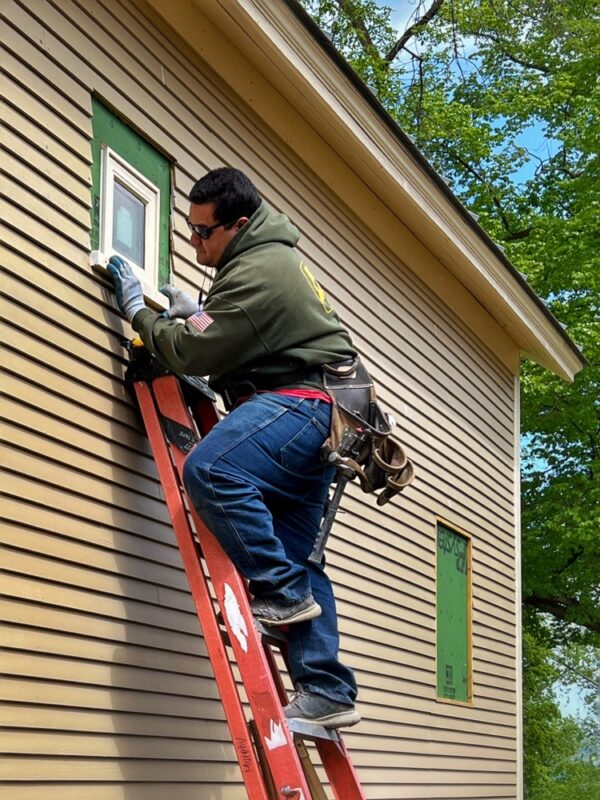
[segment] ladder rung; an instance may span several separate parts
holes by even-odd
[[[266,626],[254,619],[255,626],[262,639],[263,643],[280,648],[287,643],[287,634],[283,631],[274,627]],[[219,625],[222,633],[228,642],[229,640],[222,613],[219,611],[216,616]]]
[[[310,723],[306,723],[299,720],[291,719],[287,721],[288,729],[295,735],[303,739],[314,740],[327,740],[335,742],[340,742],[339,732],[335,729],[330,729]]]

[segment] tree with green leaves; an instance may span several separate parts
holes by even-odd
[[[552,688],[558,677],[589,689],[596,687],[600,628],[600,486],[600,156],[600,5],[597,0],[414,0],[395,4],[406,16],[400,31],[392,23],[392,9],[374,0],[303,0],[305,7],[336,46],[459,197],[522,272],[583,351],[588,363],[571,385],[528,362],[522,368],[523,497],[523,596],[525,629],[526,785],[530,800],[560,800],[568,795],[564,755],[581,745],[570,723],[560,718]],[[545,719],[547,737],[555,734],[564,747],[537,748]],[[594,795],[571,790],[570,797],[599,797],[597,771]]]
[[[556,648],[545,626],[540,629],[535,625],[526,627],[523,639],[524,669],[524,740],[523,744],[525,781],[524,794],[526,800],[600,800],[600,780],[598,764],[598,727],[591,714],[583,723],[562,715],[556,697],[556,685],[565,675],[565,666],[570,677],[576,672],[589,686],[593,685],[594,658],[590,658],[590,652],[580,648],[571,648],[563,656],[571,663],[557,660]]]

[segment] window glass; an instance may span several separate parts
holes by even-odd
[[[113,185],[113,214],[112,231],[113,249],[118,251],[137,265],[144,269],[145,243],[145,204],[116,179]]]

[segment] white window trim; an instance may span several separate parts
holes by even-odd
[[[129,259],[129,263],[141,279],[151,286],[156,286],[158,267],[158,238],[160,189],[109,147],[104,147],[102,151],[101,172],[100,248],[105,254],[113,248],[113,186],[116,179],[145,205],[145,241],[144,264],[136,264]],[[117,255],[125,256],[117,251]]]
[[[168,299],[157,291],[158,273],[160,207],[160,189],[109,147],[103,145],[101,163],[101,197],[99,227],[99,249],[90,254],[91,265],[105,268],[110,255],[116,254],[128,261],[135,275],[141,280],[145,297],[153,305],[163,308],[168,308]],[[128,190],[142,201],[146,208],[145,225],[144,265],[137,264],[113,246],[113,188],[115,177]]]

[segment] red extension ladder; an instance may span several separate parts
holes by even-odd
[[[166,371],[138,340],[128,344],[130,363],[126,378],[136,397],[150,443],[227,720],[249,800],[327,800],[327,795],[312,763],[304,740],[314,741],[335,800],[364,800],[365,796],[338,731],[286,720],[282,707],[288,701],[272,648],[278,647],[286,659],[285,633],[265,628],[255,621],[250,611],[246,584],[216,540],[199,519],[186,497],[182,482],[183,465],[187,454],[218,420],[213,394],[202,379],[176,376]],[[228,646],[233,652],[253,719],[248,721],[233,672]],[[211,583],[218,605],[217,611],[209,588]]]

